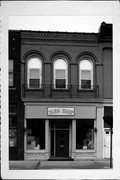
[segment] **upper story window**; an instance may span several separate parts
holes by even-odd
[[[92,61],[88,60],[84,59],[86,60],[81,60],[79,64],[79,81],[80,89],[92,89],[93,87],[93,65]]]
[[[36,57],[32,57],[34,58],[30,58],[27,63],[27,78],[28,88],[36,88],[34,89],[38,88],[41,88],[42,80],[42,63],[40,59]]]
[[[12,87],[13,85],[13,70],[14,72],[13,67],[14,69],[13,64],[13,60],[9,60],[9,86]]]
[[[57,59],[54,63],[54,88],[58,89],[62,89],[60,88],[65,89],[66,89],[68,84],[68,66],[67,61],[61,58],[59,59]]]

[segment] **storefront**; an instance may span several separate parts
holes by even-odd
[[[54,106],[50,104],[46,105],[34,103],[25,103],[25,144],[24,143],[25,150],[24,159],[43,159],[45,160],[59,158],[71,158],[75,160],[83,158],[91,158],[93,159],[100,156],[100,152],[102,148],[101,145],[96,143],[100,136],[102,132],[102,125],[99,123],[97,123],[97,118],[99,122],[99,111],[97,107],[92,105],[83,105],[79,106],[77,103],[75,106],[71,105],[70,106],[59,104],[54,104]],[[98,137],[96,132],[98,127],[99,129]],[[96,114],[98,110],[98,115]]]

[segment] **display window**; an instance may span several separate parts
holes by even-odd
[[[76,149],[94,149],[94,120],[77,120],[76,123]]]
[[[11,128],[9,131],[9,147],[17,147],[17,130],[14,128],[15,129]]]
[[[39,120],[34,119],[31,119],[27,120],[27,150],[36,150],[45,149],[45,120],[43,120],[39,119]]]
[[[17,120],[16,109],[16,105],[15,104],[11,104],[9,107],[9,147],[13,149],[13,148],[17,148]]]

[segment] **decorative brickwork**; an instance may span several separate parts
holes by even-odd
[[[84,42],[91,43],[96,43],[98,40],[98,34],[96,33],[69,33],[65,32],[67,33],[61,32],[37,32],[39,31],[35,32],[25,31],[23,32],[22,30],[21,34],[21,38],[24,42],[25,40],[30,41],[48,41],[57,42],[57,41],[61,42],[65,41],[63,42],[69,42],[84,43]]]

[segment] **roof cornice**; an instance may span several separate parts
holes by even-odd
[[[63,42],[71,42],[82,43],[80,42],[84,43],[85,42],[94,43],[98,42],[98,33],[76,33],[60,32],[43,32],[21,31],[21,39],[24,41],[47,41],[58,42],[56,41]]]

